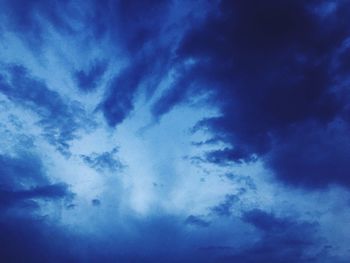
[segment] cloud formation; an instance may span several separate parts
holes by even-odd
[[[67,197],[71,197],[71,194],[66,184],[62,183],[51,183],[45,173],[45,170],[40,159],[35,155],[28,153],[18,153],[17,156],[0,155],[0,176],[1,180],[0,189],[0,207],[5,208],[14,205],[20,202],[24,202],[28,200],[37,199],[48,200],[61,199]]]
[[[183,72],[175,82],[175,89],[184,94],[191,94],[191,90],[202,89],[212,90],[216,95],[209,100],[220,106],[222,116],[204,119],[198,126],[207,128],[232,146],[225,149],[209,153],[208,160],[215,163],[236,162],[252,162],[258,157],[267,160],[266,164],[283,182],[314,188],[323,187],[331,183],[348,184],[347,174],[350,168],[342,161],[350,154],[345,150],[337,151],[349,142],[342,131],[349,129],[348,114],[348,77],[342,73],[346,69],[344,51],[348,49],[349,27],[344,21],[349,14],[350,6],[345,0],[327,4],[325,1],[289,1],[283,2],[271,0],[263,3],[259,1],[234,1],[220,1],[217,12],[212,12],[203,23],[196,25],[185,34],[177,50],[178,59],[185,62],[191,58],[195,64]],[[175,106],[180,99],[174,99],[174,90],[165,93],[155,105],[154,114],[163,114]],[[339,142],[323,143],[331,139],[327,133],[330,129]],[[326,156],[326,152],[336,152],[336,157]],[[316,164],[326,160],[321,166]]]
[[[74,75],[77,83],[78,88],[83,91],[88,92],[95,90],[107,68],[108,64],[106,62],[102,61],[94,61],[88,71],[80,70],[76,71]]]
[[[78,129],[85,128],[93,126],[93,122],[87,118],[83,108],[78,103],[72,102],[66,103],[64,98],[57,92],[48,88],[44,82],[33,77],[29,74],[27,69],[19,65],[7,65],[0,76],[0,92],[6,96],[9,100],[23,108],[31,110],[40,117],[38,124],[43,130],[42,135],[63,154],[69,154],[69,142],[76,138]]]
[[[108,152],[104,152],[100,154],[94,153],[90,155],[81,155],[82,160],[88,165],[92,168],[102,172],[106,170],[113,172],[121,171],[124,167],[124,166],[120,160],[116,157],[114,156],[117,154],[118,150],[119,149],[115,148],[112,151]]]
[[[52,0],[5,0],[0,2],[0,47],[5,51],[0,54],[0,216],[0,262],[27,262],[172,262],[229,263],[289,262],[346,263],[349,257],[348,247],[350,232],[345,227],[349,217],[350,130],[349,77],[350,2],[343,0],[239,0],[193,1],[171,0]]]
[[[261,239],[247,249],[229,257],[229,260],[234,261],[236,260],[242,262],[296,262],[318,262],[318,252],[314,253],[308,250],[317,242],[317,230],[314,224],[306,222],[300,222],[285,218],[281,218],[261,210],[253,210],[245,213],[243,216],[244,221],[251,224],[262,232]],[[318,250],[323,251],[322,247]]]

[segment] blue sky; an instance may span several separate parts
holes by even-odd
[[[0,262],[126,262],[198,262],[209,263],[228,262],[257,263],[298,262],[349,263],[350,176],[350,109],[349,98],[350,2],[343,0],[192,1],[172,0],[88,0],[1,0],[0,5],[0,192]]]

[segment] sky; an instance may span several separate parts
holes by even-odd
[[[344,0],[101,0],[0,0],[0,263],[25,263],[133,263],[346,263],[350,261],[350,21],[350,1]]]

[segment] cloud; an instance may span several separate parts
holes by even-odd
[[[98,199],[94,199],[91,201],[92,205],[97,207],[101,205],[101,201]]]
[[[156,38],[162,27],[160,25],[166,16],[171,1],[149,0],[142,1],[142,2],[134,0],[128,1],[124,0],[116,1],[110,1],[93,1],[95,13],[91,24],[95,27],[95,37],[106,35],[110,38],[112,42],[116,43],[125,51],[132,55],[134,55],[143,50],[143,49],[147,43],[154,43],[154,38]]]
[[[107,122],[110,126],[114,126],[122,122],[128,115],[133,109],[134,97],[135,93],[146,73],[147,69],[146,64],[142,61],[136,61],[135,63],[129,66],[124,69],[113,79],[111,84],[107,92],[104,100],[101,106],[104,116]]]
[[[165,262],[191,262],[195,261],[204,262],[216,262],[213,257],[207,255],[205,251],[197,249],[197,245],[211,241],[210,237],[205,237],[205,241],[200,239],[201,234],[194,230],[194,237],[188,236],[181,223],[178,219],[171,216],[153,216],[147,219],[138,219],[134,217],[129,218],[128,229],[121,228],[117,231],[114,229],[109,229],[108,239],[102,239],[97,236],[80,236],[73,232],[68,233],[63,229],[52,224],[47,220],[40,218],[23,216],[21,217],[8,217],[0,216],[0,229],[5,234],[0,237],[0,259],[7,262],[36,262],[40,261],[51,262],[89,262],[94,263],[101,262],[142,262],[142,263],[158,261]],[[55,239],[51,238],[55,235]]]
[[[177,66],[182,64],[184,69],[174,82],[175,89],[181,94],[174,100],[174,89],[165,92],[155,104],[153,113],[159,117],[169,111],[175,106],[201,90],[211,91],[213,95],[207,102],[219,107],[222,116],[203,119],[197,126],[211,130],[215,137],[223,138],[232,147],[208,153],[208,161],[220,164],[227,162],[251,162],[257,159],[263,160],[281,181],[311,188],[324,187],[331,183],[348,184],[346,175],[350,169],[342,160],[348,156],[346,149],[336,153],[339,158],[311,168],[321,157],[320,152],[334,152],[336,147],[342,148],[340,144],[344,139],[342,129],[348,129],[349,121],[347,117],[349,92],[347,88],[348,78],[343,72],[347,70],[344,50],[348,49],[347,40],[350,35],[348,27],[344,22],[350,13],[350,4],[344,0],[334,3],[333,8],[326,8],[325,1],[289,1],[283,2],[272,0],[262,2],[257,0],[241,1],[223,1],[218,4],[218,12],[212,11],[203,23],[197,24],[187,31],[177,49]],[[317,136],[309,142],[294,135],[307,126],[312,129],[306,132],[312,134],[326,134],[330,128],[335,133],[333,143],[324,144],[325,136]],[[332,129],[333,123],[337,120],[343,122],[341,129]],[[305,144],[313,149],[305,159]],[[187,61],[194,61],[186,70]],[[276,153],[282,153],[286,158],[281,157]],[[333,170],[338,175],[333,179]],[[338,171],[336,167],[342,167],[342,172]]]
[[[104,152],[99,154],[97,153],[93,153],[90,155],[82,155],[80,156],[86,164],[90,166],[92,168],[100,172],[102,171],[106,171],[107,170],[111,172],[115,172],[120,171],[125,167],[120,160],[115,157],[115,155],[118,151],[118,149],[116,148],[109,152]]]
[[[345,1],[293,0],[198,1],[156,0],[99,0],[81,1],[5,0],[0,2],[0,34],[5,33],[6,61],[21,60],[27,67],[16,64],[2,64],[0,70],[0,106],[4,112],[10,107],[11,113],[0,115],[5,147],[0,155],[0,262],[174,262],[229,263],[280,262],[338,262],[329,252],[348,258],[342,250],[346,240],[345,234],[332,225],[337,221],[341,226],[347,215],[339,200],[346,195],[337,188],[315,193],[303,191],[323,188],[333,184],[349,186],[350,131],[349,76],[349,25],[350,4]],[[163,116],[183,103],[199,108],[175,112],[158,129],[151,125],[143,132],[134,132],[148,121],[148,112],[142,112],[119,129],[113,129],[135,113],[135,101],[143,104],[139,111],[149,111],[160,123]],[[86,165],[100,173],[122,173],[125,166],[117,149],[106,149],[106,143],[125,141],[123,150],[126,160],[136,164],[120,178],[104,178],[88,171]],[[31,72],[51,74],[50,69],[57,69],[53,80],[75,85],[72,89],[55,90]],[[208,113],[207,108],[216,108],[218,113],[200,121],[193,129],[208,131],[210,136],[183,131],[183,125]],[[304,188],[300,191],[267,180],[260,162],[284,184]],[[47,149],[47,141],[64,155],[86,153],[69,159]],[[329,197],[332,204],[325,203],[308,210],[316,202]],[[85,111],[85,104],[98,106],[92,115]],[[95,125],[100,125],[96,133],[82,135]],[[272,207],[286,212],[266,212],[265,204]],[[171,144],[163,147],[170,134],[176,134]],[[35,148],[40,151],[41,160],[34,152],[18,152]],[[19,43],[17,37],[30,47],[35,56]],[[95,92],[100,85],[107,83],[103,94]],[[38,129],[45,141],[34,139]],[[320,215],[319,222],[309,221],[315,214]],[[62,183],[57,177],[72,182],[72,186]],[[48,171],[45,165],[50,165],[56,179]],[[200,142],[190,144],[193,135]],[[145,204],[148,208],[132,210]],[[335,240],[334,244],[328,244],[327,238]],[[201,105],[191,103],[199,99]],[[291,216],[295,211],[300,217]]]
[[[69,19],[67,19],[72,13],[72,9],[69,5],[70,1],[65,0],[63,1],[53,1],[49,3],[47,1],[39,0],[30,0],[26,1],[18,0],[6,0],[1,2],[0,7],[2,11],[1,14],[3,19],[2,22],[6,27],[7,30],[15,32],[34,52],[38,52],[43,46],[46,32],[48,28],[52,27],[62,33],[73,33],[74,31]]]
[[[197,226],[202,227],[208,227],[210,224],[210,222],[205,220],[200,217],[192,215],[191,215],[187,217],[185,221],[185,224]]]
[[[106,70],[108,65],[108,63],[104,61],[94,61],[88,71],[80,70],[76,71],[74,75],[77,85],[79,89],[86,92],[90,92],[96,89],[98,84]]]
[[[72,198],[72,194],[69,190],[67,185],[63,183],[51,183],[39,158],[33,154],[27,153],[18,153],[16,156],[0,155],[0,208],[6,208],[15,206],[19,203],[27,202],[29,200],[55,200],[59,199]]]
[[[65,261],[70,258],[68,249],[65,257],[60,252],[58,248],[63,246],[68,239],[56,225],[50,223],[47,218],[41,215],[44,204],[49,204],[56,205],[63,201],[68,201],[73,198],[73,194],[69,189],[67,185],[63,183],[53,183],[47,174],[46,170],[41,161],[35,154],[24,152],[17,152],[14,156],[0,154],[0,231],[2,234],[0,238],[0,260],[6,262],[39,262],[37,261],[55,262],[52,260]],[[55,240],[47,237],[52,235],[55,236]]]
[[[6,234],[0,237],[1,253],[0,258],[9,262],[35,262],[41,259],[52,262],[58,261],[63,262],[86,262],[86,258],[91,262],[109,262],[122,261],[153,262],[157,260],[164,262],[202,262],[206,263],[239,261],[240,262],[282,262],[287,259],[287,262],[307,262],[305,256],[310,248],[317,247],[319,241],[314,238],[315,225],[297,221],[292,218],[278,217],[260,210],[253,210],[245,213],[242,217],[243,221],[260,231],[261,235],[255,234],[257,238],[247,244],[236,246],[229,240],[238,240],[246,238],[238,234],[232,237],[232,232],[239,227],[234,223],[221,226],[221,220],[209,222],[199,217],[191,215],[184,222],[180,216],[153,214],[146,217],[141,217],[126,213],[121,216],[120,223],[115,217],[107,218],[110,223],[106,226],[98,228],[98,233],[107,231],[109,235],[95,235],[93,231],[88,235],[79,235],[73,231],[63,228],[56,224],[51,224],[49,220],[31,215],[0,215],[0,229]],[[228,226],[232,231],[226,231]],[[56,238],[50,241],[52,235]],[[22,253],[14,253],[18,250]]]
[[[295,223],[285,218],[280,218],[271,213],[268,213],[264,211],[257,209],[256,209],[244,213],[243,218],[244,221],[253,225],[258,229],[259,229],[265,232],[274,232],[282,230],[292,226]]]
[[[10,190],[2,190],[0,187],[0,207],[9,206],[21,202],[34,199],[53,200],[62,198],[67,197],[69,193],[67,185],[63,184],[53,184],[49,185],[36,187],[26,190],[16,190],[18,191]]]
[[[2,215],[0,218],[0,229],[3,235],[0,238],[0,253],[1,251],[0,259],[5,262],[36,262],[40,261],[47,262],[70,262],[77,258],[68,249],[64,249],[70,239],[56,228],[51,225],[46,221],[40,218],[34,218],[27,216],[6,216]],[[48,238],[48,236],[55,236],[55,238]]]
[[[309,123],[290,129],[286,130],[285,138],[286,142],[275,145],[266,157],[266,162],[268,166],[273,168],[278,177],[285,183],[296,186],[301,186],[305,188],[311,189],[316,187],[319,188],[332,184],[336,184],[348,187],[350,186],[350,180],[347,175],[350,170],[350,165],[348,161],[350,156],[350,140],[347,135],[350,129],[350,126],[342,120],[338,120],[331,123],[323,127],[319,127],[313,123]]]
[[[175,47],[172,43],[178,38],[173,34],[177,29],[172,24],[171,17],[169,13],[174,6],[173,1],[161,1],[157,0],[137,1],[95,1],[95,8],[96,12],[93,18],[94,24],[99,26],[95,31],[96,37],[103,35],[107,37],[111,42],[111,46],[115,46],[123,59],[123,66],[121,70],[114,75],[106,91],[105,97],[101,103],[100,107],[108,124],[113,127],[121,123],[134,109],[134,101],[136,94],[139,94],[141,87],[149,99],[154,93],[162,79],[166,76],[170,66],[171,55]]]
[[[20,153],[19,156],[11,156],[0,154],[0,168],[1,186],[3,190],[7,188],[12,189],[16,189],[16,187],[23,185],[32,186],[45,184],[47,182],[47,178],[44,175],[44,170],[41,163],[40,159],[36,156],[32,154],[28,153]]]
[[[66,102],[64,98],[57,92],[48,88],[44,82],[31,76],[25,67],[18,65],[10,65],[5,68],[0,76],[0,92],[17,105],[26,109],[30,109],[40,117],[38,124],[43,130],[42,135],[63,154],[69,154],[69,142],[77,137],[76,132],[81,128],[93,127],[93,121],[88,119],[83,108],[78,103],[70,102]]]
[[[232,208],[240,199],[237,195],[231,194],[229,194],[225,196],[225,200],[221,203],[211,208],[211,211],[215,214],[219,216],[230,216],[232,212],[231,210]]]
[[[260,239],[251,246],[238,252],[234,253],[226,258],[223,262],[227,262],[238,261],[243,263],[247,262],[251,263],[258,262],[269,262],[273,263],[282,262],[319,262],[318,254],[323,248],[317,246],[321,243],[317,235],[317,224],[306,222],[296,220],[296,219],[284,217],[279,217],[273,214],[257,209],[254,210],[248,211],[243,214],[243,220],[262,232]]]

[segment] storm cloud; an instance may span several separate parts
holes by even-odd
[[[346,226],[349,217],[350,183],[350,106],[349,102],[350,36],[350,2],[317,0],[217,0],[213,1],[153,0],[69,0],[59,1],[37,0],[3,0],[0,5],[0,120],[0,261],[12,263],[29,262],[196,262],[205,263],[230,262],[346,263],[350,256],[348,246],[350,233]]]

